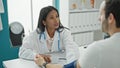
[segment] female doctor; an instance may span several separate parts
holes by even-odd
[[[45,60],[45,61],[49,63],[50,62],[52,61],[50,57],[51,57],[50,55],[46,55],[47,53],[58,52],[65,52],[66,63],[69,63],[73,61],[78,59],[79,55],[78,53],[79,51],[78,47],[73,40],[71,34],[69,30],[63,26],[62,25],[59,18],[59,14],[57,9],[51,6],[47,6],[47,7],[42,8],[40,12],[39,17],[37,29],[29,34],[29,36],[27,36],[23,39],[23,43],[21,47],[20,48],[19,53],[19,57],[24,59],[35,60],[36,56],[38,55],[42,56]]]

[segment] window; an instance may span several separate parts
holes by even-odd
[[[36,29],[38,21],[39,13],[41,9],[42,8],[49,5],[53,5],[53,0],[7,0],[8,8],[8,15],[9,21],[8,19],[9,23],[9,24],[13,22],[19,22],[24,26],[25,34],[29,34],[30,31],[31,33],[31,31]]]
[[[52,0],[34,0],[32,1],[33,5],[33,29],[36,29],[38,23],[38,19],[41,8],[43,8],[45,6],[52,5]]]

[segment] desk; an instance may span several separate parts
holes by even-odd
[[[3,61],[3,66],[6,68],[40,68],[40,67],[36,65],[34,61],[31,61],[18,58],[18,59],[9,60],[5,61]]]
[[[40,68],[40,67],[36,65],[34,61],[31,61],[18,58],[18,59],[9,60],[5,61],[3,61],[3,66],[6,68]],[[85,48],[83,47],[79,47],[80,53],[80,58],[82,56],[85,51],[84,52]]]

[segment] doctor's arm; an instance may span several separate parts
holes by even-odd
[[[24,59],[33,60],[35,56],[37,53],[33,51],[32,46],[33,44],[28,36],[23,39],[23,43],[19,50],[19,57]]]
[[[33,36],[28,36],[23,39],[23,43],[19,50],[19,57],[23,59],[32,60],[34,60],[36,55],[38,55],[42,56],[45,60],[47,62],[51,62],[50,56],[48,55],[40,54],[36,51],[35,46],[38,44],[33,44],[38,42],[34,42],[38,40],[35,40],[33,43],[34,38]],[[32,37],[32,41],[31,39]]]
[[[77,44],[73,41],[73,38],[70,31],[66,29],[67,30],[63,31],[63,35],[62,33],[63,37],[62,40],[64,44],[63,45],[65,46],[66,52],[67,63],[73,62],[75,60],[79,59],[79,48]]]
[[[35,39],[34,34],[30,33],[29,35],[24,37],[22,44],[22,45],[19,50],[19,57],[24,59],[33,60],[34,60],[35,56],[38,54],[35,48],[36,47],[35,43],[37,43]]]

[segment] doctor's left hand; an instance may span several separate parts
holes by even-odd
[[[40,54],[38,54],[42,57],[43,57],[44,60],[48,63],[52,62],[51,61],[51,57],[50,59],[51,56],[50,55]]]
[[[43,57],[39,55],[36,55],[35,59],[34,60],[37,65],[41,66],[45,63],[46,63]]]

